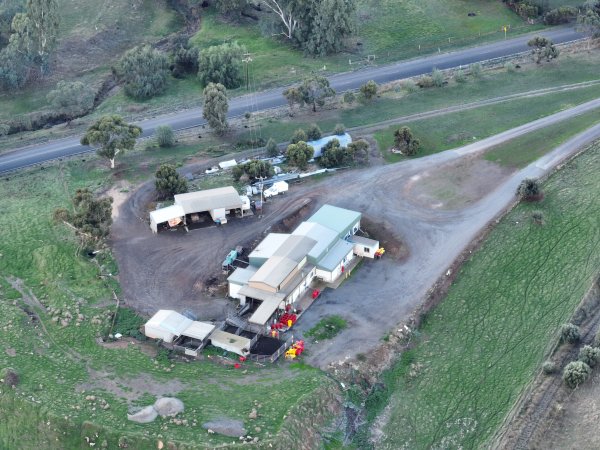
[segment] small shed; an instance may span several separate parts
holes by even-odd
[[[158,226],[163,224],[167,224],[172,227],[178,225],[184,221],[185,213],[184,209],[179,205],[174,205],[155,210],[150,212],[150,225],[153,232],[156,233],[158,232]]]
[[[375,253],[379,248],[379,241],[355,235],[351,237],[351,241],[354,245],[354,254],[361,257],[375,258]]]
[[[159,310],[144,326],[144,333],[147,337],[161,340],[167,343],[172,343],[182,336],[191,338],[200,341],[204,341],[216,327],[213,324],[204,322],[194,321],[175,311],[171,310]]]
[[[324,137],[320,139],[312,141],[308,141],[307,144],[313,147],[314,151],[313,157],[316,158],[322,156],[323,147],[336,138],[339,142],[341,147],[347,147],[352,141],[352,137],[347,133],[340,135],[335,135]]]
[[[214,346],[230,352],[235,353],[241,356],[246,356],[250,350],[251,340],[245,337],[226,332],[222,330],[215,330],[210,336],[211,344]]]

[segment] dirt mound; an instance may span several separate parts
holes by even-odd
[[[154,404],[154,408],[161,417],[174,416],[178,414],[184,410],[184,405],[182,401],[176,398],[168,397],[164,397],[156,400]]]
[[[216,433],[231,437],[237,437],[246,435],[246,431],[244,427],[244,423],[240,420],[236,420],[232,419],[222,418],[207,422],[202,425],[204,429],[210,430]]]
[[[128,420],[133,421],[139,423],[149,423],[155,420],[158,414],[154,406],[151,405],[144,408],[133,414],[127,414]]]

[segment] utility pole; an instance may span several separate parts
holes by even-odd
[[[246,88],[247,91],[249,88],[249,63],[252,62],[252,58],[250,53],[246,53],[243,55],[242,62],[245,63]]]

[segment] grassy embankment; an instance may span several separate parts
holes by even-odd
[[[600,269],[600,184],[597,175],[600,168],[600,145],[596,144],[544,183],[545,199],[540,203],[522,203],[498,223],[481,247],[463,267],[444,301],[428,315],[417,335],[418,341],[413,349],[404,353],[394,367],[383,374],[384,387],[373,394],[367,402],[369,420],[373,419],[390,403],[389,419],[383,427],[380,445],[386,448],[481,448],[497,428],[527,383],[539,368],[562,323],[568,320]],[[532,220],[532,211],[542,211],[545,225],[536,225]]]
[[[90,436],[98,448],[105,439],[109,448],[116,448],[119,436],[130,435],[131,449],[156,449],[158,436],[162,435],[164,441],[186,442],[188,448],[211,447],[226,443],[233,439],[207,434],[200,424],[222,416],[245,421],[248,432],[264,441],[281,430],[284,416],[296,405],[308,399],[319,386],[324,386],[325,379],[317,370],[296,370],[283,364],[261,368],[247,363],[243,371],[209,361],[189,363],[173,362],[174,368],[161,357],[156,362],[135,344],[121,349],[104,348],[96,343],[96,338],[104,333],[110,321],[105,314],[115,310],[112,289],[118,290],[118,283],[111,277],[100,279],[99,274],[115,274],[117,270],[109,255],[100,258],[101,268],[75,253],[77,246],[71,230],[52,223],[51,217],[54,207],[68,206],[70,197],[76,188],[88,186],[95,190],[104,188],[111,177],[107,169],[98,169],[96,163],[74,163],[0,180],[0,193],[5,202],[0,224],[3,230],[0,253],[0,368],[13,367],[19,372],[21,381],[16,391],[0,387],[0,448],[43,449],[90,448],[83,438]],[[176,425],[161,419],[146,425],[133,424],[126,419],[128,396],[133,405],[146,406],[160,394],[174,394],[185,402],[186,409],[181,418],[188,420],[189,426]],[[74,318],[66,327],[51,320],[51,315],[34,306],[26,306],[20,293],[7,284],[13,277],[22,281],[26,294],[30,291],[47,308],[61,309],[61,318],[68,310],[76,319],[78,311],[86,317],[78,327]],[[94,395],[107,401],[110,407],[106,410],[85,400],[85,395]],[[247,419],[256,399],[262,404],[257,420]],[[40,316],[43,326],[30,320],[24,309],[34,310]],[[104,318],[101,325],[93,325],[90,320],[96,316]]]
[[[503,36],[499,31],[502,26],[511,24],[514,33],[534,30],[501,3],[478,0],[467,5],[460,0],[390,1],[376,7],[366,0],[360,0],[358,6],[358,31],[356,40],[363,45],[353,47],[352,52],[318,59],[307,57],[284,41],[264,34],[255,21],[238,24],[223,21],[212,8],[202,10],[201,28],[190,40],[191,44],[202,48],[235,40],[246,46],[253,56],[252,69],[252,90],[290,83],[313,71],[326,67],[325,74],[353,69],[348,63],[348,58],[359,60],[367,55],[375,55],[378,63],[403,59],[444,49],[476,44],[485,40],[499,39]],[[79,79],[87,84],[96,84],[108,73],[110,66],[116,63],[124,51],[138,43],[155,41],[182,28],[182,20],[165,3],[146,0],[132,7],[131,3],[120,0],[105,1],[99,9],[96,2],[61,0],[61,43],[59,47],[60,63],[54,69],[70,80]],[[145,113],[170,110],[198,105],[201,95],[201,86],[192,78],[180,80],[170,79],[167,91],[159,97],[139,102],[125,97],[121,91],[104,102],[93,117],[98,114],[144,109]],[[3,108],[0,112],[0,120],[29,112],[47,108],[46,95],[54,86],[53,82],[25,89],[15,96],[2,95]],[[79,45],[89,40],[93,44],[100,39],[111,52],[92,53],[87,58],[68,46]],[[468,11],[477,11],[477,17],[467,17]]]

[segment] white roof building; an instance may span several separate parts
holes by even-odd
[[[144,333],[148,338],[160,339],[167,343],[171,343],[180,336],[186,336],[203,341],[214,329],[216,326],[210,323],[194,321],[172,310],[159,310],[144,326]]]

